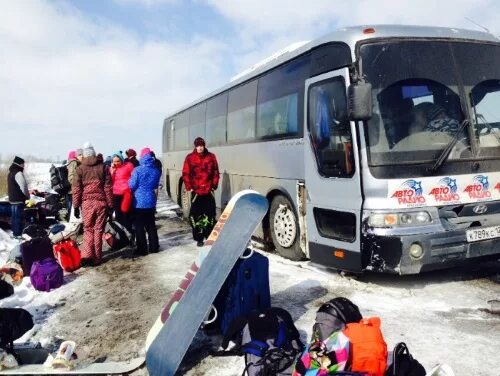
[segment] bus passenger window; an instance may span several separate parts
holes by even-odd
[[[354,165],[350,124],[347,115],[347,106],[344,81],[342,77],[337,78],[312,86],[309,91],[309,120],[308,125],[315,154],[318,165],[318,170],[323,176],[332,177],[351,177],[354,172]]]

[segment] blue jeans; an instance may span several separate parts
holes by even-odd
[[[21,236],[22,234],[23,229],[24,225],[24,204],[11,204],[11,226],[13,233],[14,236]]]

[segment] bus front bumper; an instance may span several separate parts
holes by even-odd
[[[408,235],[377,235],[366,233],[363,237],[362,245],[363,263],[363,269],[368,270],[401,274],[415,274],[426,271],[440,269],[460,265],[467,261],[477,260],[500,259],[500,238],[472,242],[468,242],[464,230],[457,230],[430,234]],[[411,256],[409,250],[414,243],[422,246],[423,254],[417,258]]]

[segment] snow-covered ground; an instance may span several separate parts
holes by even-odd
[[[266,253],[270,260],[270,275],[272,304],[289,310],[305,342],[309,338],[317,308],[324,302],[336,296],[346,296],[357,304],[364,316],[380,316],[382,321],[382,330],[389,348],[401,341],[406,342],[413,355],[428,369],[438,362],[445,362],[451,365],[457,375],[474,375],[485,376],[498,375],[498,351],[500,347],[500,262],[491,262],[472,268],[460,268],[404,277],[373,274],[350,277],[316,267],[307,262],[290,262],[276,255]],[[164,197],[160,203],[157,223],[161,240],[161,252],[138,258],[132,257],[129,249],[105,253],[106,262],[96,268],[84,268],[65,276],[65,285],[49,293],[37,292],[31,286],[27,277],[15,291],[15,295],[0,301],[0,307],[24,307],[35,316],[36,326],[20,341],[39,341],[53,351],[63,340],[71,339],[76,341],[80,349],[80,358],[84,363],[105,357],[109,360],[125,360],[143,354],[144,341],[151,326],[197,254],[198,249],[192,240],[188,225],[176,217],[174,205]],[[214,375],[229,376],[241,374],[244,367],[242,359],[235,357],[219,358],[209,355],[210,350],[218,346],[220,338],[207,336],[199,331],[185,358],[179,373],[189,375]],[[11,242],[0,232],[0,249],[9,247]],[[147,370],[141,369],[134,374],[146,374]]]

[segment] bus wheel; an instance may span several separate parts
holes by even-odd
[[[181,208],[183,213],[183,217],[184,219],[188,219],[191,206],[191,193],[186,191],[184,183],[181,183],[181,195],[180,200]]]
[[[300,248],[300,234],[297,217],[289,200],[285,196],[279,195],[272,200],[270,211],[270,230],[273,243],[278,253],[285,258],[296,261],[304,259],[306,257]]]

